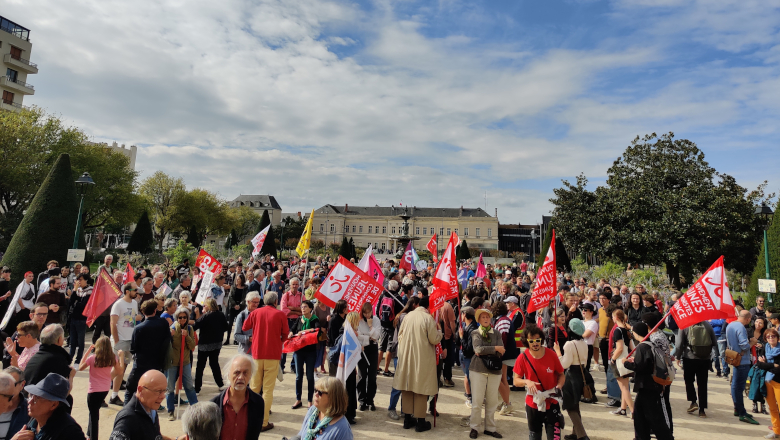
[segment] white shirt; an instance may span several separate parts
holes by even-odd
[[[587,365],[588,357],[588,344],[583,340],[573,340],[565,342],[563,349],[564,355],[559,357],[561,363],[564,369],[566,369],[573,365]]]
[[[16,298],[20,299],[27,310],[32,310],[34,306],[36,297],[34,285],[23,280],[17,287],[15,294],[20,295]],[[23,297],[30,291],[34,292],[31,298],[26,301]],[[17,313],[22,310],[17,301],[15,308],[15,312]]]
[[[132,336],[136,323],[136,317],[138,314],[138,306],[136,301],[132,300],[128,303],[124,298],[120,298],[119,300],[115,301],[111,309],[111,316],[118,316],[117,329],[118,336],[120,341],[128,341],[132,340]]]
[[[595,339],[599,332],[599,323],[596,319],[592,319],[589,321],[583,321],[586,330],[591,330],[593,333],[589,337],[583,338],[588,345],[594,345]]]

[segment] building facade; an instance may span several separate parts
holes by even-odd
[[[4,76],[0,77],[0,90],[2,90],[2,101],[0,101],[0,109],[16,111],[22,109],[24,96],[35,94],[34,87],[28,81],[28,75],[39,73],[36,64],[29,61],[32,45],[29,38],[30,30],[12,21],[0,16],[0,54],[3,64]]]
[[[506,252],[508,256],[516,252],[525,253],[529,259],[533,259],[535,255],[538,255],[542,234],[540,233],[541,227],[540,225],[503,224],[498,226],[499,246],[499,250]]]
[[[274,196],[266,195],[241,195],[230,202],[230,206],[233,207],[248,206],[259,215],[262,215],[267,209],[272,226],[276,227],[278,226],[282,218],[282,209],[276,200]]]
[[[405,213],[409,216],[409,235],[419,237],[414,243],[415,248],[422,250],[433,234],[437,234],[440,254],[446,245],[449,235],[454,232],[471,247],[486,249],[498,249],[498,220],[480,208],[454,208],[384,207],[336,206],[327,204],[314,211],[312,240],[321,240],[327,245],[333,243],[340,244],[344,237],[353,240],[356,247],[367,247],[370,243],[375,249],[396,252],[397,241],[394,237],[402,235],[403,220],[399,216]]]
[[[93,143],[90,145],[100,146],[120,153],[125,155],[129,159],[130,163],[130,168],[135,170],[136,159],[137,153],[137,147],[134,145],[132,145],[128,148],[126,148],[125,144],[118,145],[116,141],[111,144],[105,143]]]

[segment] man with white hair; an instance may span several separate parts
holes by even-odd
[[[0,438],[6,439],[10,439],[26,425],[29,419],[27,408],[27,400],[19,394],[24,385],[24,380],[20,378],[18,386],[16,379],[10,374],[6,372],[0,372],[0,395],[7,398],[0,400]]]
[[[247,274],[248,291],[250,292],[254,291],[259,293],[261,300],[263,296],[265,291],[265,283],[263,282],[265,278],[265,271],[262,269],[257,269],[253,271],[255,272],[248,271]]]
[[[238,354],[231,358],[225,368],[225,379],[230,386],[210,401],[218,406],[218,412],[221,417],[222,430],[217,437],[222,438],[240,440],[257,440],[262,428],[262,421],[257,417],[250,417],[250,415],[264,414],[264,402],[261,396],[249,388],[249,383],[256,369],[254,362],[250,356],[243,354]]]
[[[51,324],[43,328],[40,335],[41,346],[37,352],[31,357],[24,370],[25,378],[27,384],[36,384],[44,379],[51,373],[55,373],[69,380],[72,386],[72,380],[75,375],[76,371],[70,367],[71,361],[69,353],[63,348],[64,342],[64,332],[63,327],[59,324]],[[68,402],[72,403],[72,397],[68,395]]]
[[[106,269],[109,274],[113,273],[113,269],[111,265],[113,261],[113,257],[111,254],[107,254],[104,258],[104,264],[101,266]]]
[[[251,291],[246,295],[245,300],[247,307],[236,316],[234,339],[238,344],[238,351],[248,354],[250,353],[253,332],[252,329],[244,331],[242,327],[244,322],[251,313],[260,306],[261,300],[259,293],[255,291]]]
[[[220,432],[223,425],[219,412],[218,406],[212,402],[200,402],[187,409],[182,418],[182,428],[184,432],[184,436],[180,437],[181,440],[218,440],[220,437]]]

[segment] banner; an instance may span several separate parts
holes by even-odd
[[[536,287],[534,288],[532,296],[529,302],[527,313],[531,313],[537,310],[543,309],[555,295],[557,291],[557,277],[555,247],[555,231],[553,228],[552,237],[549,248],[542,267],[539,271],[536,278]]]
[[[373,254],[373,249],[370,243],[368,248],[359,262],[357,267],[370,276],[379,284],[383,284],[384,280],[384,276],[380,265]]]
[[[441,261],[438,266],[432,284],[438,289],[444,289],[445,300],[449,300],[458,297],[458,282],[455,251],[457,236],[452,233],[442,257]]]
[[[429,296],[429,313],[433,316],[435,316],[436,312],[443,306],[447,299],[446,297],[447,289],[439,289],[434,286],[432,292]]]
[[[475,276],[477,278],[483,278],[487,276],[486,267],[484,264],[483,256],[482,252],[481,252],[479,257],[477,269]]]
[[[399,264],[399,269],[403,269],[409,272],[416,269],[415,265],[416,263],[415,257],[416,253],[414,251],[413,246],[411,240],[407,245],[406,249],[402,258]]]
[[[340,255],[336,266],[332,269],[315,294],[316,299],[323,302],[331,308],[335,307],[337,301],[344,299],[348,304],[348,311],[357,313],[365,302],[375,303],[384,287],[371,277]]]
[[[173,291],[167,284],[163,283],[157,291],[156,293],[162,293],[166,295],[168,298]]]
[[[429,241],[426,246],[427,250],[433,255],[433,262],[436,263],[438,262],[438,258],[437,237],[435,233],[434,233],[432,237]]]
[[[134,270],[129,262],[127,264],[125,273],[123,274],[122,283],[123,285],[128,283],[129,282],[134,282],[135,275],[136,275]]]
[[[336,376],[342,383],[346,384],[347,379],[355,369],[360,361],[362,350],[362,345],[359,341],[351,325],[346,325],[343,332]]]
[[[221,272],[222,268],[222,264],[215,258],[205,251],[206,250],[201,249],[198,256],[196,260],[196,266],[203,272],[209,272],[217,274]]]
[[[94,323],[95,319],[112,306],[115,301],[123,296],[121,290],[107,271],[102,265],[99,269],[94,285],[92,293],[82,313],[87,319],[87,326],[90,327]]]
[[[270,223],[252,239],[251,242],[253,245],[252,257],[257,257],[260,253],[270,228]]]
[[[681,330],[703,321],[713,319],[729,319],[737,316],[734,302],[728,286],[726,274],[722,255],[681,298],[680,297],[671,310],[672,315]]]
[[[462,289],[464,289],[465,290],[468,286],[468,277],[469,269],[467,268],[462,268],[457,271],[457,277],[458,281],[461,285]]]
[[[211,285],[216,274],[206,271],[202,276],[200,287],[196,297],[195,302],[200,305],[204,305],[206,299],[212,297],[211,289]]]
[[[305,253],[309,250],[311,242],[312,226],[314,210],[312,211],[306,225],[299,242],[296,248],[296,251],[300,257],[303,257]]]
[[[283,353],[292,353],[306,346],[313,345],[318,343],[318,336],[321,329],[310,329],[308,330],[304,330],[293,336],[283,343]]]

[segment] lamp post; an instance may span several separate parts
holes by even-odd
[[[763,202],[761,206],[756,208],[755,214],[761,218],[763,225],[765,264],[766,279],[770,279],[770,271],[768,251],[768,246],[767,231],[770,225],[770,220],[773,214],[774,214],[771,208],[764,203]],[[772,297],[769,293],[769,302],[772,303]]]
[[[284,228],[286,224],[285,220],[283,218],[280,222],[280,250],[280,260],[284,259],[283,258],[284,242],[283,238]]]
[[[75,182],[78,196],[80,196],[80,202],[73,245],[72,249],[78,249],[80,232],[82,227],[82,214],[84,197],[95,183],[88,173],[84,172]]]
[[[531,261],[532,262],[534,261],[535,251],[535,245],[536,233],[535,229],[532,229],[531,234],[532,241],[531,244],[532,244]]]

